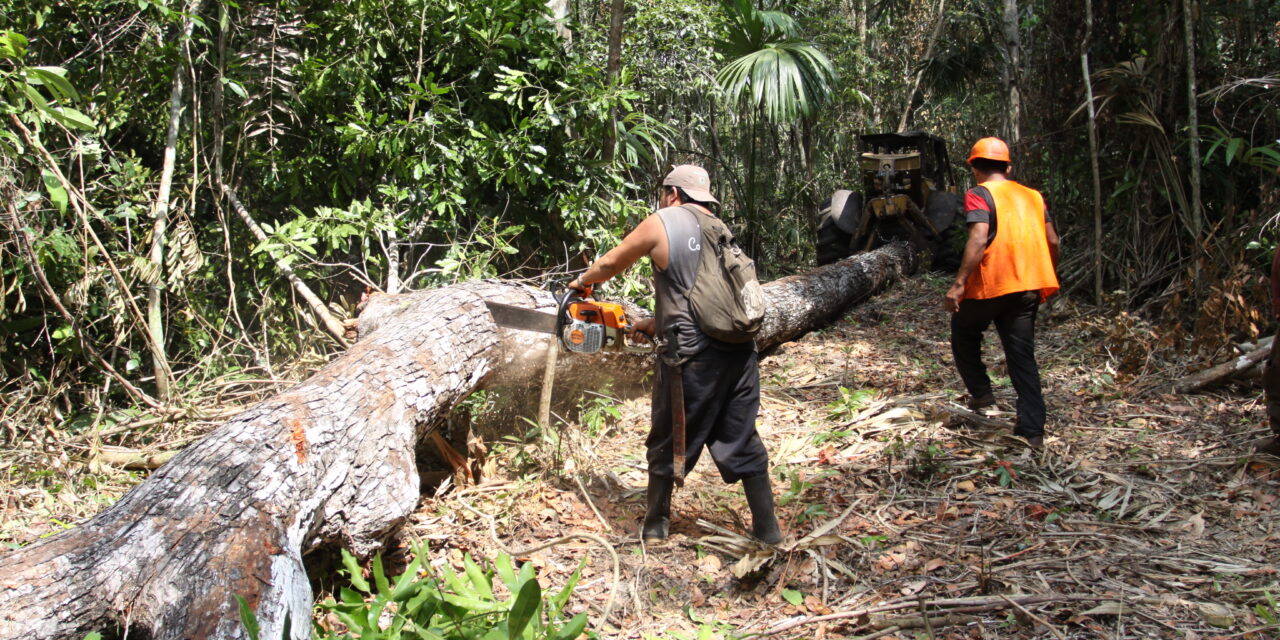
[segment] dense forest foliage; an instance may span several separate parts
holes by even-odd
[[[747,0],[575,1],[557,9],[540,0],[398,0],[307,3],[0,0],[0,198],[4,203],[0,274],[5,437],[16,441],[48,429],[71,435],[140,419],[199,414],[233,381],[288,378],[341,348],[335,321],[354,315],[362,295],[489,277],[563,279],[648,214],[659,178],[672,162],[695,161],[710,169],[732,224],[769,278],[812,264],[816,213],[832,192],[857,180],[858,134],[923,129],[946,138],[958,177],[967,146],[981,135],[1003,135],[1013,148],[1016,177],[1044,191],[1064,239],[1063,277],[1067,291],[1082,300],[1145,317],[1164,346],[1210,355],[1230,339],[1267,332],[1264,272],[1274,246],[1271,220],[1280,210],[1280,4],[1265,1],[827,0],[752,4]],[[638,298],[648,283],[634,276],[612,292]]]

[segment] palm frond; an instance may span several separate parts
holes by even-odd
[[[752,109],[760,109],[768,120],[775,123],[788,122],[811,114],[831,96],[835,79],[834,66],[824,54],[810,43],[798,40],[787,40],[767,44],[762,48],[731,61],[716,76],[717,82],[732,102],[746,102]]]

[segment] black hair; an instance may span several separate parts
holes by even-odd
[[[969,163],[972,167],[983,173],[998,173],[1003,174],[1008,172],[1009,163],[1004,161],[995,160],[984,158],[973,158]]]
[[[663,189],[674,189],[680,204],[694,203],[702,206],[708,209],[715,211],[718,206],[718,203],[698,201],[694,199],[681,187],[670,185],[665,185]]]

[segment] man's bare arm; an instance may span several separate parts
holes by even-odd
[[[969,223],[969,234],[965,247],[962,262],[957,272],[955,281],[948,291],[944,303],[944,309],[953,312],[958,311],[959,305],[962,300],[966,283],[970,275],[977,267],[981,260],[986,247],[989,227],[989,223],[981,222]]]
[[[1046,238],[1051,257],[1053,264],[1056,268],[1058,262],[1060,245],[1060,239],[1052,222],[1046,222]]]
[[[658,244],[661,234],[665,234],[665,228],[657,215],[650,215],[617,246],[595,261],[577,278],[568,285],[573,288],[577,288],[605,281],[622,272],[641,258],[651,253]]]

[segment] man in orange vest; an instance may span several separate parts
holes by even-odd
[[[956,279],[946,294],[944,306],[951,314],[951,344],[956,366],[970,396],[969,408],[987,415],[996,405],[987,371],[981,357],[982,333],[994,322],[1005,353],[1008,372],[1017,395],[1017,422],[1013,433],[1033,447],[1042,447],[1046,414],[1034,349],[1034,327],[1038,306],[1059,289],[1055,270],[1060,242],[1041,194],[1008,178],[1011,165],[1008,147],[1001,139],[990,137],[979,140],[972,148],[968,161],[978,186],[967,192],[965,202],[969,235]]]

